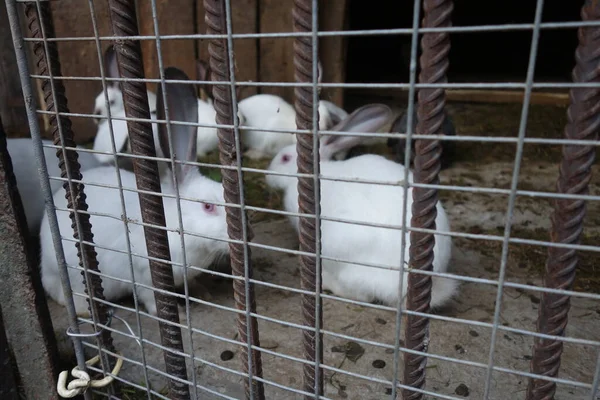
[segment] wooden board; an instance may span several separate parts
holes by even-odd
[[[156,4],[159,29],[159,35],[190,35],[195,33],[195,0],[158,0]],[[174,66],[181,69],[192,79],[196,77],[195,56],[195,39],[180,39],[178,40],[161,40],[162,60],[164,67]],[[141,42],[144,61],[145,76],[150,79],[159,79],[159,69],[157,48],[155,40],[145,40]],[[138,0],[138,12],[139,30],[142,35],[155,35],[151,4],[151,0]],[[156,84],[149,83],[147,88],[156,92]]]
[[[259,58],[260,62],[259,71],[259,77],[261,82],[294,82],[293,48],[294,38],[261,38],[259,42]],[[259,0],[259,27],[261,33],[272,33],[293,32],[293,19],[292,14],[293,4],[293,0]],[[281,96],[291,104],[294,100],[294,87],[261,87],[259,92],[273,94]]]
[[[257,39],[234,39],[235,78],[237,82],[249,81],[258,82],[258,56]],[[258,33],[257,17],[258,7],[258,0],[231,0],[232,22],[233,34],[248,33]],[[206,30],[205,13],[203,0],[197,0],[197,17],[198,33],[205,34]],[[197,45],[199,58],[208,62],[209,58],[208,47],[208,40],[198,40]],[[245,87],[241,93],[240,99],[250,96],[257,93],[257,87]]]
[[[294,66],[293,62],[294,52],[293,48],[294,38],[268,38],[260,40],[259,47],[260,60],[259,75],[262,82],[294,82]],[[345,83],[345,68],[346,40],[343,36],[321,38],[319,42],[319,55],[323,68],[323,83]],[[293,0],[260,0],[260,33],[283,32],[293,32]],[[347,23],[347,0],[333,0],[320,3],[319,31],[336,30],[343,30]],[[290,102],[294,102],[294,87],[267,87],[261,89],[261,93],[268,93],[280,95]],[[336,89],[326,89],[322,91],[321,98],[332,101],[340,106],[343,106],[343,91],[340,87]]]
[[[524,95],[524,91],[488,90],[446,90],[446,97],[447,101],[464,102],[499,103],[523,103]],[[569,105],[569,93],[536,92],[531,92],[530,104],[537,104],[550,105],[565,106]]]
[[[517,90],[509,90],[447,89],[445,93],[447,103],[455,102],[472,103],[514,103],[523,104],[524,92]],[[535,105],[543,105],[568,106],[570,101],[568,90],[557,92],[537,91],[531,92],[530,104]],[[375,96],[407,100],[408,96],[408,90],[394,89],[379,89],[376,91],[358,88],[346,91],[353,96],[363,96],[371,99]]]
[[[345,37],[341,36],[335,36],[331,37],[322,37],[319,42],[319,52],[321,61],[323,68],[323,83],[345,83],[346,69],[346,61],[347,41]],[[344,0],[332,0],[320,3],[319,28],[320,31],[337,31],[347,29],[348,21],[348,1]],[[332,101],[339,106],[343,108],[344,92],[343,88],[326,88],[321,91],[321,99]]]
[[[99,61],[97,55],[96,45],[94,41],[61,41],[58,45],[62,76],[72,76],[95,77],[100,76]],[[77,0],[62,0],[58,2],[51,2],[54,24],[57,37],[71,37],[94,36],[88,3]],[[91,114],[93,110],[95,97],[100,93],[102,86],[99,81],[89,81],[69,80],[64,82],[70,112]],[[90,118],[75,118],[73,120],[73,128],[76,142],[81,143],[89,141],[95,136],[96,127]],[[94,2],[95,10],[99,32],[101,36],[111,35],[108,2]]]

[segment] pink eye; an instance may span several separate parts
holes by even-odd
[[[204,203],[203,206],[205,212],[210,213],[214,213],[216,210],[216,208],[214,204],[206,203]]]
[[[287,154],[284,154],[282,157],[282,161],[285,163],[289,162],[291,160],[291,156]]]

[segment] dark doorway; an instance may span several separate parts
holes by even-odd
[[[474,82],[521,81],[525,79],[531,43],[531,30],[460,33],[451,34],[450,67],[448,73],[449,82]],[[410,35],[352,37],[348,37],[347,82],[409,82]],[[465,26],[533,23],[536,1],[508,0],[495,2],[475,0],[456,1],[453,16],[453,26]],[[574,28],[543,29],[540,38],[535,79],[539,81],[569,81],[574,63],[574,53],[577,43],[577,34]],[[412,1],[383,0],[375,2],[349,1],[349,28],[353,30],[397,28],[410,28],[412,24]],[[543,22],[579,21],[582,1],[545,1]]]

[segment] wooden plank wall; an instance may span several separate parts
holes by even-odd
[[[258,69],[257,46],[257,39],[235,39],[234,44],[235,66],[235,77],[236,81],[251,81],[255,82],[259,81]],[[246,33],[254,33],[258,32],[257,16],[258,8],[258,0],[231,0],[232,18],[232,25],[233,33],[237,34]],[[202,34],[206,33],[205,11],[202,0],[197,0],[197,14],[198,32]],[[208,62],[209,58],[208,47],[208,40],[200,40],[197,44],[199,59]],[[258,93],[257,87],[245,87],[238,100],[252,95]]]
[[[160,35],[188,35],[196,33],[195,28],[195,16],[193,12],[195,0],[157,0],[157,16]],[[196,77],[195,56],[195,41],[188,39],[183,40],[161,40],[162,62],[165,67],[172,66],[180,68],[192,79]],[[144,61],[145,77],[151,79],[159,79],[159,67],[156,42],[152,40],[145,40],[141,42]],[[155,35],[154,25],[150,0],[138,0],[138,19],[139,27],[141,35]],[[156,93],[156,84],[152,83],[147,86]]]
[[[266,39],[234,39],[236,81],[293,82],[293,38],[270,38]],[[280,32],[293,32],[292,15],[293,0],[232,0],[233,33]],[[202,0],[157,0],[159,29],[160,35],[206,33],[205,13]],[[94,37],[88,2],[77,0],[62,0],[51,2],[57,37]],[[58,42],[63,76],[98,77],[100,72],[95,41],[80,41]],[[196,78],[196,57],[208,61],[208,40],[161,40],[164,65],[181,67],[191,78]],[[320,56],[324,69],[324,82],[343,82],[345,75],[345,39],[340,37],[320,39]],[[65,80],[70,111],[76,113],[92,113],[95,98],[101,91],[101,82],[85,80]],[[346,23],[346,0],[321,1],[319,30],[342,30]],[[142,45],[146,78],[158,78],[158,65],[156,43],[151,40],[143,40]],[[138,19],[141,35],[154,35],[154,30],[150,0],[138,0]],[[75,117],[73,123],[77,142],[84,143],[92,141],[97,128],[90,119]],[[292,87],[246,87],[241,94],[241,99],[257,93],[271,93],[283,96],[290,103],[294,99]],[[107,2],[94,2],[99,34],[103,36],[111,36],[110,22]],[[343,107],[343,90],[323,90],[322,98],[332,100]],[[103,53],[109,44],[103,41],[102,48]],[[156,90],[156,84],[149,84],[150,90]],[[0,86],[3,95],[10,90]],[[2,112],[9,107],[1,104]]]
[[[259,46],[260,64],[259,76],[262,82],[294,82],[293,46],[294,38],[266,38],[260,40]],[[324,70],[323,83],[340,83],[345,81],[345,66],[346,40],[342,37],[325,37],[320,40],[319,56]],[[293,32],[293,19],[292,14],[293,0],[259,0],[260,27],[262,33]],[[347,22],[347,0],[330,0],[320,2],[319,19],[319,31],[343,30]],[[294,98],[294,87],[268,87],[262,88],[261,92],[279,95],[291,103]],[[343,89],[329,89],[322,92],[320,97],[334,102],[343,107]]]
[[[294,38],[261,38],[259,44],[260,69],[259,74],[261,82],[294,82],[293,46]],[[293,22],[292,11],[294,0],[259,0],[259,20],[261,33],[272,33],[293,32]],[[261,87],[261,93],[267,93],[277,95],[282,97],[289,102],[292,102],[294,98],[294,87]]]
[[[92,20],[88,3],[77,0],[60,0],[51,3],[53,18],[57,37],[94,37]],[[100,71],[96,45],[94,41],[67,41],[58,43],[62,76],[95,77],[100,77]],[[95,98],[102,89],[101,81],[67,80],[64,83],[70,112],[92,114],[93,112]],[[96,126],[90,118],[72,117],[74,134],[77,142],[84,143],[92,140],[96,132]],[[111,36],[108,1],[94,2],[98,29],[101,36]]]
[[[319,42],[320,47],[319,52],[323,68],[323,83],[345,83],[345,65],[347,46],[347,42],[344,36],[322,37]],[[319,30],[323,31],[348,30],[348,11],[349,9],[347,0],[330,0],[320,2],[319,25]],[[321,90],[321,98],[333,102],[343,108],[344,94],[343,89],[339,88],[329,88]]]

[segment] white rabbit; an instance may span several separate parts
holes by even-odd
[[[35,159],[32,140],[31,138],[14,138],[12,139],[7,139],[7,147],[10,154],[14,172],[25,213],[30,234],[37,235],[39,230],[44,211],[45,205],[44,197],[42,191],[40,178]],[[48,173],[50,177],[60,177],[61,173],[56,155],[57,148],[44,147],[44,156],[46,160]],[[93,154],[86,152],[78,152],[78,160],[82,171],[100,166],[100,163]],[[50,184],[53,194],[62,186],[63,182],[57,180],[51,179]],[[52,145],[52,142],[48,140],[41,141],[45,146]],[[81,150],[82,146],[76,146]]]
[[[109,154],[94,154],[101,163],[112,163],[114,160],[112,153],[112,145],[110,133],[110,126],[112,125],[115,144],[117,152],[130,152],[130,147],[128,141],[128,132],[127,121],[120,119],[113,119],[109,126],[108,113],[110,108],[111,118],[125,118],[125,110],[123,94],[119,86],[119,82],[107,82],[106,92],[109,100],[109,109],[106,105],[106,100],[104,91],[100,92],[95,99],[94,114],[105,118],[96,118],[95,121],[98,126],[97,133],[94,140],[93,149],[99,151]],[[120,78],[115,50],[113,46],[109,46],[106,50],[104,56],[104,70],[108,78]],[[150,119],[156,120],[156,94],[148,90],[147,94],[150,111]],[[158,141],[156,123],[152,127],[155,139],[155,144],[158,157],[163,157]]]
[[[204,157],[208,153],[217,149],[218,145],[217,129],[215,125],[216,110],[211,99],[207,101],[197,98],[198,116],[197,156]],[[107,153],[112,153],[112,146],[110,134],[110,127],[108,119],[99,118],[97,134],[94,141],[93,149]],[[117,82],[113,82],[107,87],[111,116],[118,118],[125,118],[125,111],[122,93]],[[128,139],[127,121],[115,118],[112,122],[113,133],[116,147],[118,152],[132,152]],[[105,67],[108,77],[119,79],[118,66],[114,49],[111,45],[106,51],[104,57]],[[104,92],[100,92],[95,101],[94,114],[106,117],[108,116]],[[156,120],[156,94],[147,90],[151,120]],[[157,155],[161,158],[166,157],[161,150],[158,137],[157,125],[153,122],[152,127]],[[199,80],[206,80],[209,71],[205,64],[198,62]],[[98,159],[104,163],[113,162],[113,154],[97,154]],[[239,113],[240,124],[244,124],[244,117]],[[165,172],[163,167],[160,172]]]
[[[201,175],[196,166],[176,163],[175,168],[181,198],[181,209],[185,235],[185,248],[188,264],[196,267],[207,268],[220,257],[228,253],[227,235],[224,206],[215,204],[224,202],[222,185]],[[101,273],[126,281],[103,278],[104,295],[110,302],[131,294],[133,289],[126,246],[126,232],[120,217],[122,213],[118,189],[94,186],[90,183],[117,185],[115,167],[107,166],[86,171],[84,179],[90,213],[110,214],[117,219],[93,214],[91,220]],[[46,214],[42,222],[41,239],[41,263],[42,283],[47,293],[60,304],[65,303]],[[195,122],[197,118],[196,97],[191,85],[167,83],[167,90],[171,121]],[[148,260],[143,226],[131,222],[128,226],[131,243],[135,281],[143,285],[152,286]],[[175,156],[180,161],[196,161],[196,131],[194,127],[182,125],[172,125],[171,130]],[[142,223],[138,196],[135,192],[123,191],[128,219]],[[164,197],[163,201],[167,227],[171,229],[179,229],[176,198]],[[172,262],[182,264],[180,233],[168,231],[168,236]],[[149,313],[155,315],[157,311],[152,290],[138,287],[138,298]],[[67,212],[56,211],[62,236],[72,237],[71,221]],[[72,241],[63,241],[67,265],[73,266],[78,264],[77,249]],[[75,292],[83,293],[84,288],[79,270],[69,267],[71,284]],[[136,180],[134,174],[128,171],[121,170],[120,175],[124,187],[136,189]],[[160,124],[159,133],[164,154],[170,154],[166,125]],[[176,191],[168,173],[161,182],[162,193],[173,195]],[[187,80],[187,75],[175,68],[166,68],[165,75],[168,79]],[[87,304],[84,298],[75,295],[76,312],[80,315],[87,315]],[[173,265],[175,285],[182,285],[185,275],[183,267]],[[62,208],[66,207],[64,192],[58,192],[54,197],[56,206]],[[164,111],[159,88],[158,103],[158,114],[164,119]],[[195,269],[189,269],[187,277],[191,280],[200,273]],[[198,201],[183,200],[184,198],[202,200]],[[205,235],[211,238],[197,236]]]
[[[378,300],[386,304],[395,305],[400,296],[405,299],[407,284],[406,274],[403,289],[399,292],[399,279],[401,230],[322,220],[321,225],[322,255],[360,263],[383,265],[391,269],[384,269],[322,259],[322,287],[342,297],[367,302]],[[321,180],[321,213],[323,217],[348,220],[371,224],[402,225],[402,211],[404,200],[403,185],[383,185],[327,180]],[[322,176],[328,177],[386,182],[401,182],[404,178],[404,167],[381,156],[369,154],[356,157],[343,161],[331,161],[332,155],[361,141],[359,137],[335,136],[321,142],[321,158],[320,167]],[[386,124],[393,114],[387,106],[375,104],[360,108],[331,130],[362,133],[375,132]],[[297,178],[279,175],[267,175],[266,181],[270,187],[284,190],[284,207],[287,212],[298,212],[298,199]],[[279,173],[297,174],[297,157],[295,144],[281,150],[271,162],[268,170]],[[434,271],[443,272],[447,270],[451,254],[451,237],[435,234]],[[440,306],[455,293],[457,285],[455,280],[433,277],[433,283],[431,307]],[[437,203],[436,230],[449,232],[449,222],[442,205]],[[408,188],[407,222],[411,220],[412,188]],[[408,263],[410,236],[407,231],[405,259]],[[290,217],[293,226],[298,231],[298,217]],[[409,183],[413,178],[409,172]]]
[[[242,133],[242,142],[247,149],[245,156],[254,159],[274,156],[282,148],[288,145],[296,143],[296,133],[271,132],[267,130],[280,130],[293,131],[297,129],[296,122],[296,113],[294,107],[279,96],[267,94],[258,94],[249,97],[239,102],[239,109],[246,119]],[[319,130],[326,130],[333,126],[339,117],[330,111],[331,105],[342,112],[344,111],[330,102],[320,101],[318,106],[319,118]],[[255,131],[252,127],[260,129]]]
[[[296,134],[281,132],[269,132],[269,130],[278,130],[293,131],[297,129],[296,120],[296,112],[293,106],[280,97],[269,94],[258,94],[249,97],[239,102],[239,109],[245,118],[245,127],[242,133],[242,142],[247,150],[245,154],[248,158],[255,159],[274,156],[282,148],[288,145],[296,143]],[[321,100],[318,107],[319,117],[319,130],[326,130],[333,126],[348,115],[344,110],[329,101]],[[319,61],[318,83],[321,83],[322,67]],[[256,130],[251,128],[261,129]]]

